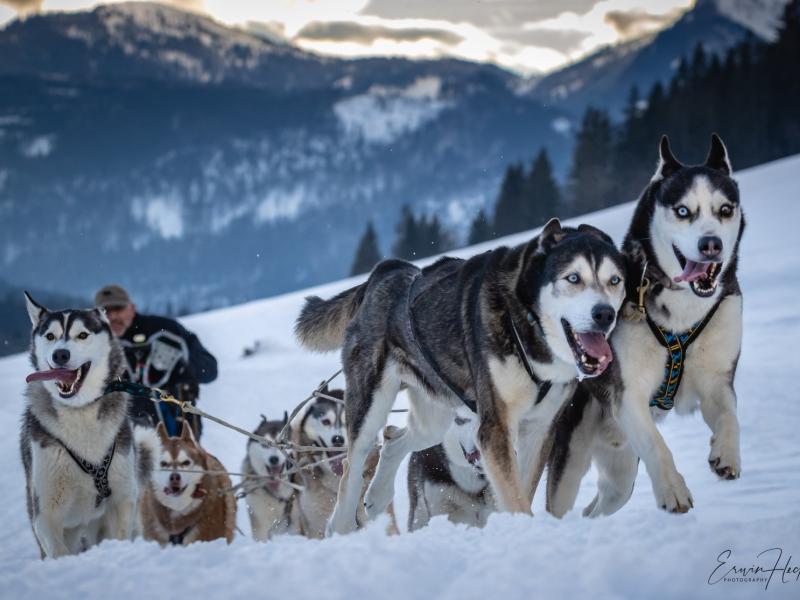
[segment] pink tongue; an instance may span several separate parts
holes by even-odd
[[[341,458],[338,458],[330,461],[330,465],[333,472],[338,476],[343,476],[343,464]]]
[[[26,382],[30,383],[34,381],[42,381],[57,380],[69,384],[73,383],[77,377],[77,371],[62,368],[43,371],[39,371],[29,374],[26,378]]]
[[[613,358],[613,353],[605,337],[602,333],[585,332],[577,334],[581,347],[585,350],[587,354],[598,360],[602,357],[606,358],[605,362],[601,363],[603,369]]]
[[[683,282],[681,281],[691,282],[707,274],[707,263],[699,263],[687,259],[683,272],[678,276],[674,277],[674,282]]]

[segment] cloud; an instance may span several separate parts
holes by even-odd
[[[566,55],[581,49],[583,42],[592,35],[588,32],[569,29],[563,29],[557,30],[553,29],[531,28],[506,32],[505,35],[495,34],[500,38],[528,46],[535,46],[549,48]]]
[[[389,40],[397,42],[415,42],[425,39],[437,41],[446,45],[456,45],[464,39],[455,32],[431,27],[389,27],[381,25],[371,25],[348,21],[340,21],[326,22],[314,21],[305,26],[296,34],[295,39],[338,42],[350,42],[365,45],[369,45],[378,40]]]
[[[509,25],[517,26],[522,23],[552,18],[566,11],[581,13],[589,11],[599,0],[494,0],[490,2],[481,2],[458,0],[371,0],[360,13],[364,15],[373,15],[385,18],[419,18],[466,22],[488,29]]]
[[[676,19],[681,12],[680,10],[675,10],[667,12],[663,14],[655,14],[647,12],[641,9],[635,9],[627,11],[617,10],[612,10],[606,13],[604,17],[605,22],[612,26],[617,32],[621,38],[626,39],[632,38],[656,29],[661,28]]]
[[[4,4],[11,7],[12,9],[16,11],[19,16],[25,16],[31,14],[40,12],[43,4],[44,0],[0,0],[0,4]]]

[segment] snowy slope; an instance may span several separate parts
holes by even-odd
[[[788,158],[738,175],[748,223],[743,246],[742,283],[745,295],[745,344],[737,377],[742,433],[743,478],[734,482],[719,482],[706,465],[709,434],[699,415],[668,418],[662,429],[694,496],[696,508],[686,515],[667,515],[656,509],[645,470],[641,470],[631,502],[612,518],[588,521],[574,511],[559,522],[543,512],[541,493],[534,503],[535,518],[494,514],[485,530],[470,530],[438,520],[416,534],[386,537],[380,523],[354,535],[319,542],[287,537],[264,546],[240,536],[229,549],[222,542],[162,550],[148,543],[106,543],[81,556],[41,563],[25,516],[22,471],[17,450],[17,427],[22,408],[21,395],[28,366],[24,355],[0,360],[0,382],[3,391],[0,460],[5,473],[1,484],[0,529],[0,597],[7,598],[115,598],[265,597],[318,598],[523,598],[590,593],[593,598],[726,597],[800,597],[797,575],[774,575],[765,593],[765,583],[724,582],[711,586],[707,582],[721,552],[731,549],[730,561],[744,567],[774,562],[774,552],[759,560],[758,552],[781,547],[784,561],[793,553],[792,566],[800,566],[800,447],[797,442],[800,408],[793,384],[798,363],[794,348],[800,332],[800,307],[794,297],[800,289],[800,244],[793,229],[800,219],[796,178],[800,157]],[[338,368],[336,355],[312,355],[299,350],[290,332],[304,294],[329,295],[354,282],[348,281],[192,317],[185,321],[220,359],[220,379],[202,392],[204,409],[249,428],[256,424],[260,412],[275,416],[300,401],[318,382]],[[230,470],[238,470],[245,440],[208,422],[204,442]],[[583,219],[606,230],[619,240],[631,215],[631,204],[591,215]],[[593,472],[582,486],[577,506],[586,505],[595,492]],[[259,338],[265,351],[249,359],[240,359],[242,348]],[[398,514],[404,523],[407,503],[399,480]],[[239,525],[247,532],[245,513],[240,504]],[[532,234],[522,234],[504,241],[519,243]],[[465,256],[489,246],[458,252]]]

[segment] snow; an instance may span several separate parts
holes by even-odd
[[[797,442],[800,409],[793,381],[798,364],[795,349],[800,330],[800,248],[795,230],[800,219],[798,173],[800,155],[740,173],[738,178],[748,223],[742,248],[741,281],[745,297],[745,341],[737,376],[744,476],[735,482],[719,481],[706,464],[709,433],[699,414],[667,417],[661,428],[694,497],[696,507],[686,515],[667,515],[656,508],[646,471],[641,469],[631,501],[613,517],[587,521],[576,509],[559,522],[544,511],[541,489],[534,503],[535,518],[494,514],[484,530],[469,529],[437,519],[418,533],[387,537],[380,521],[355,534],[316,542],[287,536],[262,546],[240,535],[229,548],[221,542],[165,549],[141,541],[105,543],[80,556],[41,562],[24,512],[24,478],[18,453],[17,432],[28,360],[22,354],[0,360],[0,380],[4,394],[0,410],[0,464],[3,468],[0,546],[0,595],[5,598],[108,598],[184,598],[271,597],[349,599],[365,597],[442,599],[568,597],[589,593],[592,598],[797,598],[800,591],[797,573],[774,573],[768,582],[721,582],[709,586],[721,552],[731,550],[726,567],[772,566],[778,554],[772,548],[782,548],[781,568],[791,554],[790,568],[800,566],[800,446]],[[291,328],[304,296],[314,293],[328,296],[359,280],[351,279],[312,289],[190,317],[183,321],[219,357],[219,380],[201,391],[203,409],[247,428],[256,426],[261,412],[275,417],[302,400],[318,382],[337,370],[338,356],[310,354],[297,348]],[[245,438],[207,422],[203,442],[231,470],[237,470],[244,454]],[[630,203],[581,218],[621,239],[631,215]],[[397,482],[396,510],[403,529],[408,511],[402,469]],[[584,507],[593,497],[596,475],[591,471],[582,484],[576,507]],[[240,354],[257,339],[262,351],[247,359]],[[239,503],[238,527],[249,532],[243,503]],[[486,244],[454,253],[464,256],[490,248]],[[509,237],[504,242],[518,244],[533,233]]]
[[[136,220],[144,223],[149,229],[158,234],[164,239],[179,239],[183,236],[184,230],[183,210],[180,198],[175,194],[166,196],[159,196],[148,198],[135,198],[131,204],[131,214]]]
[[[788,0],[715,0],[718,11],[730,19],[749,29],[764,40],[773,41],[777,36],[777,32],[782,20],[783,10]]]
[[[440,99],[441,81],[438,77],[417,78],[413,83],[404,88],[381,86],[373,86],[365,93],[349,97],[336,103],[333,110],[345,133],[370,143],[389,144],[403,135],[415,131],[438,116],[442,111],[450,105],[448,101]]]
[[[23,156],[27,158],[45,158],[51,154],[54,150],[56,145],[56,137],[54,134],[37,136],[27,141],[20,147],[20,151]]]

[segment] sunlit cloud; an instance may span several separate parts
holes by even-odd
[[[644,34],[666,25],[692,4],[694,0],[487,0],[481,2],[466,0],[165,0],[168,4],[205,13],[226,24],[241,26],[268,39],[290,42],[310,51],[345,57],[360,57],[378,55],[423,58],[453,57],[476,61],[488,61],[525,74],[549,71],[577,59],[601,47]],[[88,9],[98,4],[89,0],[0,0],[0,25],[14,14],[3,7],[9,7],[21,15],[39,11]]]

